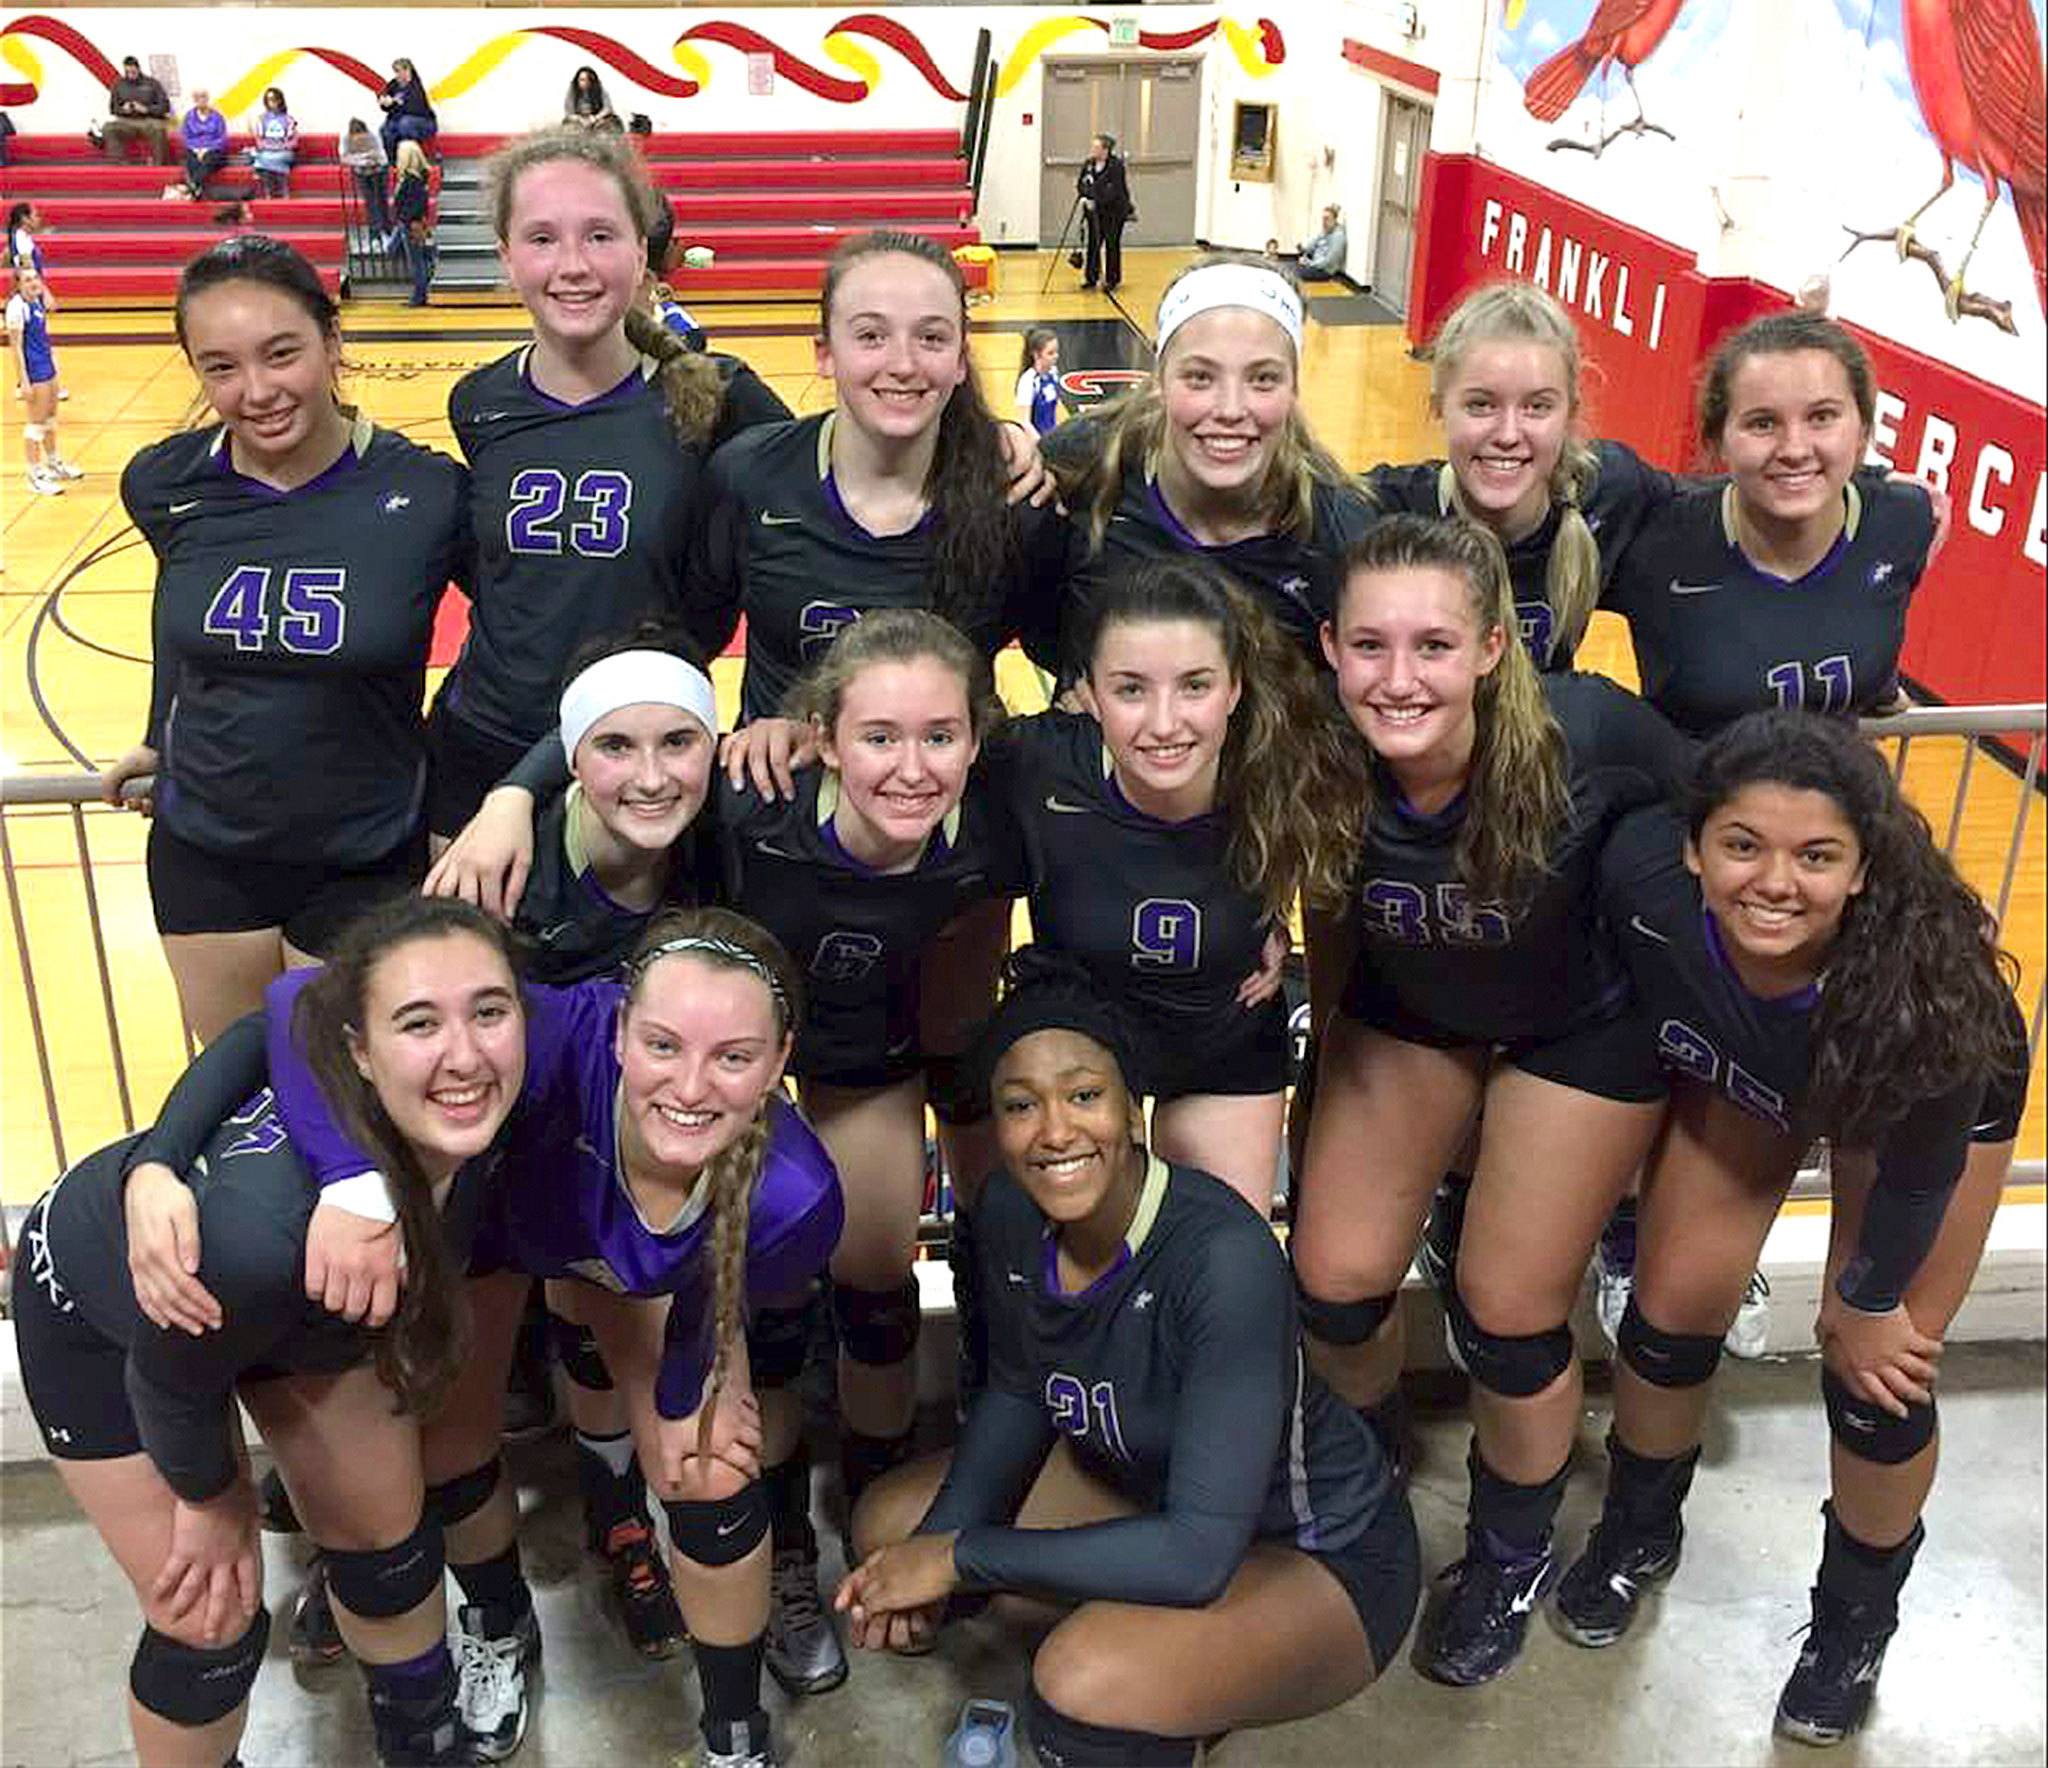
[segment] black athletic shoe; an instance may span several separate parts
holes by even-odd
[[[1839,1743],[1860,1728],[1867,1717],[1890,1637],[1896,1628],[1896,1616],[1884,1616],[1867,1607],[1845,1603],[1816,1587],[1812,1592],[1811,1618],[1799,1659],[1779,1698],[1774,1727],[1778,1735],[1810,1745],[1825,1746]]]
[[[646,1522],[635,1517],[614,1526],[601,1550],[608,1569],[612,1597],[629,1642],[641,1655],[658,1660],[670,1657],[686,1635],[668,1569]]]
[[[1415,1667],[1427,1678],[1450,1686],[1467,1687],[1487,1682],[1510,1668],[1523,1648],[1530,1617],[1552,1579],[1556,1559],[1548,1542],[1530,1554],[1507,1552],[1489,1532],[1468,1525],[1466,1554],[1438,1576],[1448,1594],[1423,1622],[1414,1655]]]
[[[1470,1180],[1455,1182],[1448,1177],[1438,1181],[1414,1262],[1439,1298],[1447,1303],[1451,1295],[1466,1205],[1469,1197]]]
[[[1558,1585],[1552,1613],[1561,1632],[1574,1643],[1593,1649],[1617,1642],[1632,1624],[1644,1591],[1667,1580],[1677,1569],[1682,1555],[1683,1525],[1675,1521],[1669,1531],[1649,1534],[1631,1532],[1605,1517],[1594,1528],[1582,1555],[1565,1573]]]
[[[346,1649],[335,1619],[329,1594],[325,1557],[316,1552],[307,1565],[305,1580],[292,1606],[287,1635],[288,1653],[294,1664],[304,1669],[322,1668],[340,1661]]]

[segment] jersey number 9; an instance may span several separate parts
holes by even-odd
[[[1182,899],[1145,899],[1133,911],[1132,938],[1133,944],[1132,965],[1136,968],[1186,972],[1198,969],[1201,955],[1201,913],[1196,903]]]

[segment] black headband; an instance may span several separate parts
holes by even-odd
[[[994,1069],[1008,1049],[1025,1037],[1044,1030],[1067,1030],[1091,1039],[1112,1054],[1128,1091],[1138,1090],[1128,1033],[1116,1008],[1101,995],[1085,967],[1075,958],[1032,944],[1015,953],[1007,963],[1005,995],[980,1032],[974,1051],[976,1081],[985,1097],[992,1091]]]

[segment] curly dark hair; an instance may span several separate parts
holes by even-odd
[[[1865,886],[1849,900],[1828,958],[1814,1032],[1805,1111],[1811,1130],[1844,1145],[1868,1146],[1918,1103],[2010,1069],[2015,1056],[2009,1036],[2018,963],[1996,945],[1996,927],[1983,902],[1936,844],[1924,815],[1905,799],[1887,763],[1851,723],[1810,713],[1776,710],[1749,714],[1718,734],[1701,752],[1690,787],[1686,817],[1696,843],[1709,815],[1746,787],[1759,782],[1821,793],[1837,806],[1855,834],[1865,866]]]

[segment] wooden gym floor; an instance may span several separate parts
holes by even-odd
[[[63,453],[88,474],[61,499],[32,496],[22,482],[18,403],[9,399],[0,455],[4,557],[0,577],[0,773],[71,774],[115,757],[139,737],[147,702],[151,558],[119,506],[118,476],[136,449],[198,418],[197,387],[172,338],[167,310],[64,310],[53,325],[61,375],[71,397],[59,408]],[[133,1109],[146,1117],[184,1061],[172,988],[153,932],[143,874],[141,818],[91,811],[78,821],[57,809],[10,811],[6,823],[70,1160],[121,1132],[122,1115],[77,851],[88,842]],[[362,303],[346,312],[350,395],[380,422],[453,453],[444,404],[456,377],[510,349],[524,334],[518,309],[501,302],[406,308]],[[1000,293],[973,309],[973,352],[990,405],[1009,411],[1025,323],[1068,324],[1087,354],[1064,344],[1063,368],[1142,366],[1156,296],[1185,253],[1135,251],[1117,300],[1077,289],[1077,276],[1059,265],[1046,294],[1047,254],[1003,254]],[[1409,359],[1400,327],[1310,324],[1302,376],[1317,433],[1352,468],[1435,453],[1423,370]],[[0,946],[0,1201],[28,1202],[56,1171],[15,941]],[[799,413],[829,404],[831,388],[812,373],[812,311],[800,305],[692,304],[720,347],[745,357]],[[2010,773],[1978,760],[1957,851],[1967,873],[1989,896],[1998,890],[2021,790]],[[2021,998],[2030,1011],[2042,972],[2044,815],[2034,806],[2004,936],[2026,969]],[[1916,745],[1907,784],[1944,834],[1962,745],[1946,738]],[[1583,665],[1634,685],[1624,629],[1603,614],[1582,654]],[[2044,1101],[2038,1060],[2020,1154],[2041,1157]],[[1004,689],[1021,709],[1036,703],[1036,682],[1022,665],[1003,671]],[[737,665],[720,664],[722,697],[735,696]],[[62,241],[52,241],[52,280],[62,294]]]

